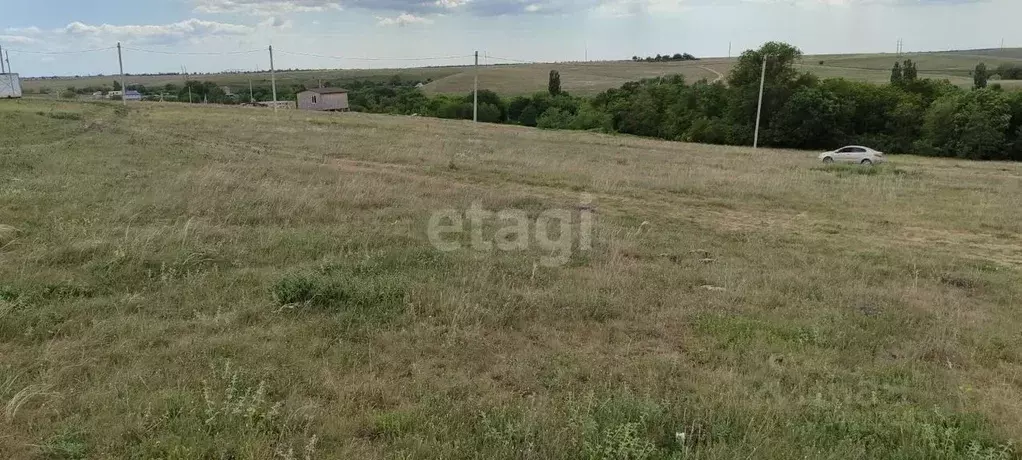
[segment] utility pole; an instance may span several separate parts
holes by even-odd
[[[8,73],[13,73],[9,59],[9,50],[7,50],[6,52],[5,50],[6,62],[7,66],[6,67]],[[1002,47],[1003,49],[1003,44]]]
[[[729,42],[728,54],[728,58],[730,59],[732,55],[732,42]]]
[[[757,110],[756,125],[754,139],[754,149],[758,148],[758,144],[760,125],[764,91],[765,77],[768,55],[764,54],[762,57],[763,62],[762,65],[761,81],[759,93],[759,100]]]
[[[250,103],[253,102],[254,102],[254,96],[252,82],[251,78],[249,79],[250,99]]]
[[[474,77],[473,106],[473,121],[478,123],[478,72],[479,52],[477,51],[475,52]]]
[[[3,65],[3,61],[4,60],[0,59],[0,74],[7,73],[6,70]],[[1,45],[0,47],[0,53],[2,53],[3,52],[2,47]]]
[[[122,43],[118,42],[117,46],[120,71],[122,88],[121,93],[122,101],[123,105],[127,105],[126,92],[127,91],[126,82],[124,75],[122,53],[122,49],[121,44]]]
[[[275,79],[275,69],[273,55],[273,49],[271,44],[269,47],[271,78],[272,93],[274,110],[275,114],[277,110],[277,95]]]

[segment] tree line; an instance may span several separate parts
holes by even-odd
[[[593,130],[711,144],[752,145],[763,60],[767,60],[763,99],[763,118],[760,136],[762,145],[785,148],[829,149],[849,144],[861,144],[887,152],[988,160],[1022,160],[1022,92],[1007,93],[995,88],[977,88],[968,92],[944,80],[920,78],[915,63],[908,61],[895,65],[890,84],[877,84],[839,79],[822,79],[795,68],[803,53],[789,44],[773,42],[743,53],[724,84],[703,80],[690,84],[680,75],[631,82],[589,98],[571,96],[552,83],[548,92],[505,99],[489,91],[480,91],[479,120],[488,122],[512,123],[543,128]],[[471,94],[464,96],[437,96],[424,106],[415,109],[416,113],[441,117],[471,119]]]
[[[696,57],[688,53],[677,53],[673,54],[663,54],[665,55],[658,54],[654,57],[647,57],[643,58],[638,56],[633,56],[631,61],[638,62],[663,62],[686,61],[699,60]]]

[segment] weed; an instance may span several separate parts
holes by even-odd
[[[316,453],[318,437],[309,430],[311,422],[308,418],[296,417],[293,411],[287,409],[283,400],[273,398],[266,380],[253,381],[229,362],[212,366],[211,373],[203,381],[198,395],[185,395],[163,401],[162,409],[154,410],[150,405],[138,418],[138,426],[129,438],[142,458],[218,458],[257,459],[271,458],[312,460]],[[303,456],[299,457],[295,454],[296,447]]]
[[[43,116],[48,117],[54,120],[67,120],[82,121],[82,113],[71,111],[47,111],[45,112],[38,112]]]
[[[43,443],[38,446],[42,458],[49,460],[80,460],[89,458],[89,446],[85,439],[85,434],[81,431],[73,429],[65,429],[48,439]]]
[[[359,265],[351,272],[337,273],[328,268],[321,269],[321,273],[298,273],[286,276],[275,283],[271,290],[271,295],[274,303],[283,309],[292,309],[334,312],[352,320],[375,322],[385,321],[399,314],[404,307],[406,292],[405,280],[397,276],[377,274],[374,266]]]
[[[862,166],[864,165],[830,164],[832,165],[819,166],[811,169],[816,171],[832,173],[839,177],[862,176],[904,176],[908,177],[917,176],[921,173],[910,171],[888,165]]]

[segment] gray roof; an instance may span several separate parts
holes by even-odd
[[[312,88],[307,90],[313,92],[320,94],[330,94],[347,93],[348,90],[340,88]]]

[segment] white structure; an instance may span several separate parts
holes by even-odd
[[[22,98],[22,90],[20,82],[20,78],[18,74],[8,73],[0,73],[0,99],[18,98]]]

